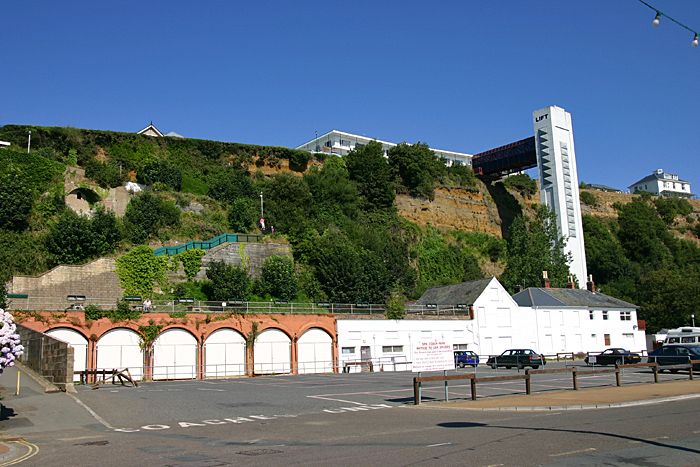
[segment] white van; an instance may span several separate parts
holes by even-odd
[[[700,327],[682,327],[675,329],[669,330],[666,339],[664,340],[664,344],[700,344]]]

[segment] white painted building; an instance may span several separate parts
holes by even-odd
[[[511,297],[495,277],[428,289],[417,303],[423,305],[435,304],[447,307],[466,303],[472,317],[450,317],[415,319],[408,315],[404,320],[362,319],[338,319],[337,324],[340,367],[359,372],[363,367],[358,363],[371,361],[375,371],[410,371],[414,345],[422,340],[443,339],[452,343],[455,350],[471,350],[479,354],[483,362],[490,355],[498,355],[508,348],[530,348],[545,355],[602,351],[608,347],[622,347],[634,351],[646,350],[645,332],[638,329],[636,306],[602,294],[581,289],[530,288]]]
[[[665,173],[662,169],[658,169],[650,175],[636,182],[632,185],[628,187],[630,192],[641,191],[649,192],[657,196],[663,196],[689,198],[695,196],[691,191],[690,182],[680,180],[677,174]]]
[[[373,141],[380,142],[386,156],[391,148],[398,144],[367,137],[334,130],[332,130],[305,143],[295,148],[313,153],[323,153],[344,156],[356,148],[364,146]],[[450,151],[434,149],[430,149],[439,157],[445,158],[449,167],[455,163],[472,166],[472,155]]]

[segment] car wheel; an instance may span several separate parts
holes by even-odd
[[[513,367],[511,366],[506,365],[505,367],[506,369],[510,369]]]
[[[519,362],[517,366],[518,370],[522,370],[524,368],[523,364],[520,363]]]
[[[465,366],[464,362],[460,362],[459,365],[460,368],[464,368]]]
[[[674,373],[678,373],[679,370],[677,369],[673,369],[669,370],[670,372],[676,374]]]
[[[496,369],[496,365],[492,364],[490,365],[491,369]]]
[[[539,367],[539,365],[533,365],[532,368],[534,369],[538,369]]]
[[[472,366],[473,368],[477,368],[478,364],[473,364]]]
[[[622,359],[617,359],[615,363],[617,365],[622,365],[623,363]]]

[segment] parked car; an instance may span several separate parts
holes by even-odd
[[[503,366],[508,369],[514,366],[520,369],[526,366],[536,369],[541,365],[545,365],[546,361],[543,355],[537,354],[533,349],[510,349],[505,351],[500,356],[493,356],[488,359],[487,364],[493,369],[499,366]]]
[[[458,367],[463,368],[467,365],[470,365],[476,368],[479,363],[479,356],[475,352],[471,351],[454,351],[455,366]]]
[[[674,365],[688,363],[692,360],[700,360],[700,346],[687,344],[669,344],[658,348],[648,354],[647,363],[657,362],[660,366],[667,365]],[[700,370],[700,364],[693,364],[693,370]],[[679,369],[670,369],[668,370],[675,373]],[[661,367],[658,371],[664,371]]]
[[[610,348],[597,355],[589,355],[584,360],[587,365],[599,365],[632,364],[641,363],[641,356],[628,350],[620,348]]]

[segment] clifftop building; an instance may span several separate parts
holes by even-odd
[[[658,196],[664,196],[690,198],[695,196],[691,191],[690,182],[680,180],[677,174],[664,173],[663,169],[658,169],[650,175],[636,182],[632,185],[628,187],[630,192],[641,191],[646,191]]]
[[[344,156],[356,148],[364,146],[373,141],[380,142],[386,156],[390,148],[397,146],[397,144],[376,139],[364,136],[356,135],[336,130],[332,130],[305,143],[295,148],[313,153],[323,153]],[[445,158],[449,167],[453,164],[472,165],[472,155],[468,154],[430,148],[439,157]]]

